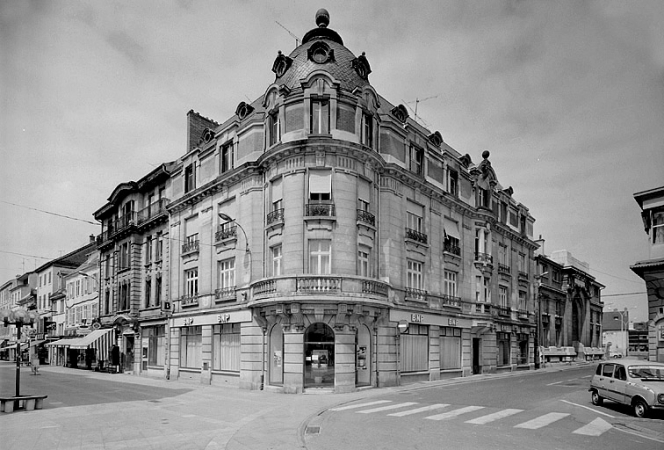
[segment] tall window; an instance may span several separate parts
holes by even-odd
[[[525,254],[521,253],[519,253],[518,258],[518,268],[519,272],[526,273],[527,273],[526,260]]]
[[[213,325],[212,354],[212,370],[223,370],[236,372],[240,372],[240,323],[229,324]]]
[[[130,310],[130,291],[131,285],[128,281],[120,284],[120,310]]]
[[[151,299],[152,281],[150,276],[148,275],[145,279],[145,300],[144,307],[147,308],[151,306]]]
[[[401,372],[411,372],[428,370],[429,340],[429,327],[425,325],[410,324],[407,332],[401,335]]]
[[[419,175],[423,175],[423,166],[424,154],[423,149],[413,145],[411,145],[410,150],[410,170],[415,173]]]
[[[153,247],[152,236],[148,235],[146,239],[145,256],[145,260],[146,264],[150,264],[152,260],[152,255]]]
[[[441,370],[457,369],[461,368],[461,328],[441,327],[440,330],[440,366]]]
[[[224,173],[233,169],[234,164],[233,147],[232,142],[224,144],[221,148],[220,153],[220,172]]]
[[[368,246],[360,245],[358,252],[358,276],[369,277],[370,275],[370,254],[371,250]]]
[[[664,211],[658,211],[652,213],[652,244],[660,244],[664,243]]]
[[[454,170],[450,169],[448,171],[448,192],[455,197],[459,196],[458,195],[458,174],[459,173]]]
[[[162,278],[160,273],[156,276],[155,297],[155,306],[160,306],[161,304],[161,298],[162,282]]]
[[[503,286],[499,286],[499,298],[500,306],[504,307],[508,307],[508,291],[507,287]]]
[[[519,310],[524,311],[526,311],[527,310],[526,293],[525,291],[519,291]]]
[[[269,146],[275,145],[279,142],[281,138],[280,131],[280,127],[279,114],[277,110],[269,115],[268,123],[269,127],[269,143],[268,141]]]
[[[483,280],[484,296],[485,302],[491,303],[491,291],[490,278],[488,277],[484,277]]]
[[[503,265],[504,266],[509,266],[508,261],[508,250],[507,245],[500,243],[499,244],[498,253],[499,260],[499,264]]]
[[[330,110],[329,101],[326,99],[312,99],[310,107],[310,134],[328,134],[330,127]]]
[[[407,260],[407,274],[406,287],[414,289],[423,290],[423,264],[419,262],[411,260]]]
[[[192,297],[198,295],[198,268],[194,268],[185,271],[185,296]]]
[[[423,206],[408,200],[406,204],[407,219],[406,232],[408,237],[417,240],[422,240],[426,241],[426,237],[424,235],[424,227],[423,223],[424,219],[424,208]]]
[[[184,368],[201,369],[201,354],[202,332],[202,326],[193,326],[191,327],[185,327],[181,328],[180,345],[180,367]]]
[[[491,193],[489,190],[480,188],[481,187],[477,187],[477,206],[480,207],[491,208]]]
[[[322,275],[331,274],[331,240],[309,240],[309,271],[311,274]]]
[[[157,246],[156,257],[156,261],[161,261],[163,257],[163,237],[161,232],[157,232]]]
[[[363,112],[362,117],[362,130],[361,143],[368,147],[373,148],[373,116],[367,112]]]
[[[190,164],[185,168],[184,173],[184,189],[185,193],[189,192],[195,188],[195,169],[194,164]]]
[[[129,253],[130,245],[127,241],[120,246],[120,269],[126,269],[130,267],[130,262]]]
[[[281,244],[276,246],[272,247],[272,276],[280,276],[282,273],[282,248]]]
[[[457,297],[457,273],[445,269],[444,274],[444,291],[445,295],[452,297]]]
[[[331,171],[327,170],[313,170],[309,172],[309,199],[314,202],[327,201],[331,200]]]
[[[219,261],[218,266],[218,289],[231,289],[235,287],[235,259],[231,258],[223,261]]]

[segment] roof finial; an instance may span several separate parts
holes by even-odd
[[[319,27],[324,28],[326,28],[329,24],[329,14],[327,10],[323,8],[322,8],[317,11],[315,18],[316,16],[316,23]]]

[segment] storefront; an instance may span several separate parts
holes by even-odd
[[[398,330],[398,341],[397,345],[399,376],[399,384],[406,384],[419,381],[436,380],[451,377],[468,376],[471,372],[471,321],[467,319],[462,319],[452,315],[441,315],[421,313],[399,310],[390,310],[390,322],[396,322]]]

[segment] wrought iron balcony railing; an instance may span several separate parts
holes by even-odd
[[[406,237],[408,239],[410,239],[423,244],[427,244],[428,240],[428,239],[427,235],[418,231],[408,228],[405,229]]]
[[[150,219],[156,217],[166,214],[166,207],[170,200],[163,198],[149,205],[143,209],[138,213],[138,224],[140,225],[146,222]]]
[[[364,210],[358,209],[357,210],[357,221],[360,222],[373,226],[375,226],[375,216],[369,212]]]
[[[199,241],[197,240],[193,240],[187,242],[182,245],[182,254],[184,255],[192,253],[199,251]]]
[[[444,251],[453,254],[457,256],[461,256],[461,250],[459,246],[451,244],[452,243],[446,242],[444,244]]]
[[[232,238],[237,238],[237,225],[233,222],[222,225],[220,225],[217,232],[215,234],[215,242],[220,242]]]
[[[486,253],[480,252],[476,252],[475,255],[475,261],[478,262],[485,262],[491,264],[493,263],[493,259],[492,255]]]
[[[335,217],[335,205],[330,203],[323,204],[315,203],[311,203],[306,205],[305,216],[314,217]]]
[[[267,225],[270,225],[276,223],[280,223],[284,222],[284,210],[285,209],[281,208],[268,213],[266,220]]]
[[[510,266],[503,264],[499,264],[498,267],[498,272],[504,274],[510,275],[511,274],[511,270]]]

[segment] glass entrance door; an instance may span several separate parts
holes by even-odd
[[[308,327],[304,335],[304,356],[305,360],[304,387],[325,387],[334,386],[334,380],[335,376],[334,367],[334,332],[328,325],[321,323],[316,323]]]

